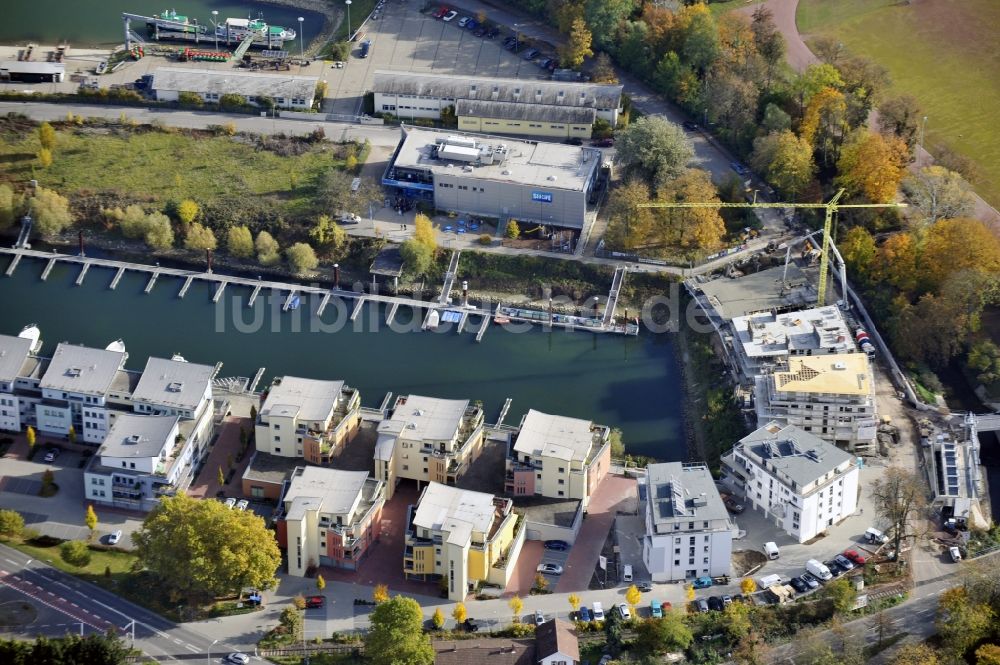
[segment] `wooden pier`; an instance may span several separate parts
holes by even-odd
[[[221,298],[226,286],[228,282],[225,280],[221,280],[218,282],[218,286],[215,293],[213,297],[213,303],[218,303]]]
[[[400,303],[392,303],[389,310],[387,314],[386,323],[387,325],[392,324],[398,309]]]
[[[367,298],[364,295],[356,300],[356,304],[354,308],[350,317],[350,320],[354,322],[360,313]]]
[[[17,254],[12,262],[9,266],[6,271],[6,276],[11,276],[14,272],[21,259],[22,255],[21,254]]]
[[[320,317],[328,304],[332,294],[330,292],[326,292],[323,296],[322,300],[317,308],[316,315]]]
[[[51,272],[57,261],[57,258],[52,258],[48,263],[45,268],[41,276],[41,280],[43,281],[47,280],[48,277]]]
[[[183,298],[187,292],[191,285],[194,279],[194,276],[188,276],[185,281],[178,294],[178,298]]]
[[[123,266],[118,268],[118,270],[109,287],[111,290],[115,290],[122,277],[125,272],[126,268]]]
[[[247,307],[253,307],[254,304],[257,298],[260,293],[262,288],[262,284],[257,284],[254,289],[247,303]]]
[[[152,290],[156,282],[159,275],[159,271],[157,269],[151,276],[145,288],[144,293],[149,294]]]
[[[76,286],[81,286],[83,283],[86,275],[89,269],[90,265],[89,263],[85,263],[82,268],[75,282]]]

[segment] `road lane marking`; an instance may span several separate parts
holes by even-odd
[[[185,648],[194,653],[199,653],[199,649],[189,644],[188,644],[184,646],[186,647]]]

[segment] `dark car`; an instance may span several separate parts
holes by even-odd
[[[515,37],[513,36],[509,36],[503,41],[503,46],[506,48],[512,48],[515,42]]]
[[[552,59],[549,63],[545,68],[550,72],[554,72],[555,70],[558,66],[558,62],[556,59]]]
[[[713,611],[721,611],[725,608],[722,599],[717,596],[710,596],[707,601],[709,609]]]
[[[552,58],[545,58],[543,59],[538,61],[537,65],[541,68],[547,68],[550,63],[552,60]]]
[[[803,593],[809,590],[809,585],[799,577],[793,577],[789,583],[798,593]]]
[[[614,139],[610,137],[605,137],[607,138],[596,139],[592,141],[592,145],[598,147],[613,147],[614,143]]]
[[[536,59],[540,55],[540,51],[534,48],[530,48],[523,56],[525,60],[530,61]]]
[[[483,37],[487,34],[487,30],[485,28],[481,27],[477,29],[476,29],[473,34],[477,37]]]
[[[847,570],[834,560],[830,560],[823,563],[827,566],[827,567],[831,573],[834,578],[838,577],[847,571]]]
[[[684,121],[682,124],[683,128],[688,131],[698,131],[698,125],[691,121]]]
[[[544,548],[548,550],[557,551],[564,551],[569,549],[569,545],[566,541],[558,540],[548,540],[544,542]]]
[[[319,595],[315,595],[313,596],[308,596],[306,599],[306,608],[321,608],[325,606],[325,596]]]
[[[652,592],[653,588],[652,583],[648,581],[643,581],[645,582],[640,582],[636,585],[638,590],[643,593],[648,593]]]
[[[741,514],[744,510],[744,506],[737,501],[731,496],[727,496],[722,500],[727,510],[735,514]]]
[[[493,27],[486,34],[487,39],[493,39],[497,37],[500,32],[499,28]]]
[[[476,632],[480,629],[480,624],[476,620],[472,618],[467,618],[463,625],[464,629],[469,632]]]
[[[821,586],[821,581],[812,574],[807,572],[800,576],[800,579],[806,584],[809,589],[815,589]]]
[[[577,618],[578,620],[584,622],[588,622],[593,619],[592,615],[589,609],[585,606],[581,606]]]
[[[466,23],[465,28],[471,31],[473,31],[480,27],[480,24],[475,19],[471,19]]]
[[[575,145],[577,146],[582,145],[583,141],[580,137],[571,137],[564,140],[564,143],[571,145]]]

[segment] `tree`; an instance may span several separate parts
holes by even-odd
[[[73,566],[80,568],[87,566],[91,560],[91,553],[86,543],[82,541],[66,541],[61,544],[60,549],[60,557],[67,563]]]
[[[975,651],[976,661],[976,665],[1000,665],[1000,646],[993,644],[984,644]]]
[[[24,520],[20,513],[14,510],[2,509],[0,512],[0,537],[17,539],[21,537],[24,529]]]
[[[400,253],[405,267],[408,273],[415,276],[420,276],[426,273],[432,264],[434,259],[434,251],[425,244],[421,243],[415,238],[410,238],[402,243],[400,247]]]
[[[850,273],[864,279],[868,279],[872,272],[876,254],[876,247],[875,240],[865,228],[860,226],[856,226],[849,229],[840,243],[840,250]]]
[[[689,647],[693,640],[692,632],[685,623],[680,612],[670,611],[661,619],[652,619],[641,623],[637,628],[637,638],[636,645],[641,652],[650,655],[658,655],[674,651],[683,651]]]
[[[595,58],[591,74],[591,78],[592,82],[597,83],[614,84],[618,83],[618,77],[610,57],[605,52],[599,52]]]
[[[883,522],[889,524],[892,535],[894,552],[901,553],[901,542],[907,538],[915,538],[914,525],[926,503],[924,484],[921,478],[914,473],[897,466],[889,466],[880,479],[875,480],[871,487],[870,495],[874,505],[876,514]],[[897,555],[897,564],[902,557]]]
[[[827,583],[823,590],[824,597],[831,599],[837,612],[846,612],[852,609],[857,598],[857,593],[852,583],[846,577]]]
[[[680,48],[680,54],[683,60],[699,73],[704,74],[716,60],[719,56],[720,52],[719,34],[712,14],[705,3],[698,3],[682,7],[678,15],[678,21]]]
[[[92,504],[89,504],[86,511],[85,520],[86,525],[90,531],[92,536],[98,525],[98,517],[94,509]]]
[[[326,582],[324,577],[320,574],[318,574],[316,580],[316,586],[318,591],[322,592],[326,587]]]
[[[14,191],[9,184],[0,184],[0,231],[13,225],[16,217],[16,210],[17,206]]]
[[[376,665],[432,665],[435,653],[429,638],[422,630],[423,617],[420,606],[415,600],[401,596],[396,596],[390,600],[381,603],[375,608],[370,617],[371,629],[365,637],[365,658]]]
[[[255,247],[259,264],[266,266],[270,266],[276,264],[280,259],[280,248],[276,240],[266,231],[260,231],[255,242]]]
[[[612,428],[612,429],[609,435],[609,442],[611,446],[611,457],[620,460],[625,458],[626,452],[626,448],[623,439],[623,434],[620,428]]]
[[[458,626],[464,624],[468,617],[467,610],[463,602],[457,602],[453,610],[452,616]]]
[[[626,601],[634,613],[637,606],[641,603],[642,595],[637,586],[633,584],[626,590],[625,597]]]
[[[578,613],[582,602],[579,596],[575,593],[571,593],[568,597],[567,600],[571,607],[573,613]]]
[[[53,190],[38,187],[34,196],[29,200],[30,213],[34,221],[34,227],[44,236],[52,236],[61,232],[73,223],[73,216],[70,211],[68,199],[60,195]]]
[[[788,129],[781,132],[756,139],[754,143],[755,148],[750,160],[755,168],[764,172],[768,181],[781,191],[788,194],[794,199],[813,179],[816,167],[813,161],[813,147],[807,140],[798,137]]]
[[[597,44],[604,46],[612,46],[618,26],[623,20],[631,14],[635,6],[634,0],[583,0],[584,19],[591,30]]]
[[[755,629],[741,639],[732,652],[732,661],[740,665],[764,665],[771,662],[769,655],[770,650],[762,636]]]
[[[889,202],[894,200],[908,159],[908,155],[905,144],[897,137],[886,137],[863,128],[853,133],[843,148],[837,166],[839,174],[834,182],[853,193],[863,195],[872,202]]]
[[[42,122],[39,126],[37,131],[40,145],[42,149],[51,151],[54,150],[56,141],[56,133],[50,122]]]
[[[184,199],[177,206],[176,211],[179,221],[186,225],[192,223],[198,216],[200,209],[197,203],[190,199]]]
[[[941,662],[935,649],[926,643],[922,642],[904,644],[895,654],[891,662],[894,665],[940,665]]]
[[[718,247],[726,233],[725,224],[717,208],[692,208],[690,209],[666,209],[664,215],[654,226],[652,238],[663,246],[671,246],[694,250],[711,250]],[[677,177],[660,188],[658,192],[658,200],[665,202],[677,202],[694,201],[702,203],[721,202],[708,172],[701,169],[690,168],[685,170]]]
[[[33,449],[36,443],[37,437],[34,427],[28,426],[26,430],[26,440],[29,447],[29,450]]]
[[[215,250],[217,245],[216,239],[212,230],[199,223],[192,223],[188,228],[184,244],[186,249],[193,250]]]
[[[971,215],[975,206],[975,196],[969,184],[957,173],[940,166],[932,165],[921,169],[902,181],[903,190],[918,216],[921,227],[944,219],[966,217]]]
[[[225,475],[222,466],[220,465],[217,471],[217,481],[220,487],[225,485]]]
[[[304,626],[304,621],[302,612],[295,604],[284,607],[279,617],[279,624],[284,628],[286,633],[298,639],[302,633]]]
[[[520,235],[520,228],[516,220],[512,219],[507,223],[505,231],[505,236],[510,239],[518,239]]]
[[[383,603],[389,600],[389,590],[386,584],[378,584],[373,590],[373,602],[377,604]]]
[[[696,595],[695,590],[692,584],[686,584],[685,587],[685,596],[687,601],[690,602],[694,600]]]
[[[781,132],[790,129],[792,124],[790,115],[784,111],[781,107],[773,103],[769,103],[765,106],[763,119],[761,123],[761,128],[768,133]]]
[[[680,175],[694,154],[692,146],[682,129],[661,116],[645,116],[632,123],[618,134],[616,142],[617,154],[628,170],[639,173],[650,179],[655,185],[659,186]]]
[[[438,606],[432,616],[432,624],[434,628],[438,630],[442,629],[445,623],[445,617],[439,606]]]
[[[944,649],[960,660],[971,647],[985,638],[992,632],[993,610],[988,605],[971,600],[965,588],[960,586],[946,590],[940,597],[935,624]]]
[[[606,613],[606,618],[604,624],[604,629],[606,641],[606,648],[612,655],[616,655],[621,651],[624,641],[622,619],[620,614],[616,611],[610,611]]]
[[[53,164],[53,158],[51,150],[47,148],[40,148],[36,155],[40,168],[47,169]]]
[[[147,245],[152,249],[161,250],[167,249],[173,246],[174,240],[174,232],[169,218],[162,213],[154,212],[148,215],[146,219],[146,226],[144,234],[144,239]]]
[[[594,54],[591,49],[592,35],[583,18],[578,16],[572,23],[566,42],[557,48],[560,65],[567,68],[576,69],[581,66],[585,58]]]
[[[917,245],[912,234],[904,232],[899,232],[888,237],[877,250],[873,272],[879,281],[885,281],[904,294],[911,292],[916,286],[919,275],[917,265]]]
[[[654,209],[639,207],[651,202],[649,188],[641,178],[633,177],[611,191],[605,213],[609,220],[608,228],[605,234],[605,241],[610,249],[630,252],[648,245],[651,241],[650,237],[655,221]]]
[[[749,595],[755,593],[757,590],[757,586],[756,581],[752,578],[748,577],[741,580],[741,592],[745,595]]]
[[[929,227],[926,233],[920,260],[923,285],[927,290],[940,291],[950,274],[965,270],[970,270],[990,274],[994,274],[1000,271],[1000,242],[987,225],[979,220],[970,218],[961,218],[940,221]]]
[[[724,611],[726,631],[733,642],[737,642],[749,634],[753,626],[750,613],[750,606],[742,603],[731,603],[725,607]]]
[[[200,94],[188,91],[180,91],[178,94],[178,102],[181,106],[196,107],[201,107],[203,100]]]
[[[139,561],[167,587],[174,598],[188,598],[208,595],[213,596],[236,592],[247,587],[267,589],[275,584],[275,573],[281,561],[281,553],[273,535],[260,517],[249,511],[234,511],[217,501],[200,501],[181,494],[173,497],[163,497],[132,537]]]
[[[968,367],[976,372],[977,380],[984,384],[994,383],[1000,381],[1000,348],[990,340],[981,340],[972,346],[969,353],[967,363]]]
[[[813,96],[825,88],[840,89],[844,85],[840,74],[834,66],[824,63],[811,65],[794,80],[793,91],[798,95],[801,108],[805,108]]]
[[[348,242],[348,235],[344,228],[326,215],[320,215],[309,234],[313,242],[324,252],[335,257],[339,257],[343,254]]]
[[[508,600],[508,605],[512,613],[514,622],[519,622],[521,612],[523,608],[523,602],[517,594]]]
[[[235,226],[229,228],[227,232],[226,246],[229,253],[234,256],[243,259],[251,257],[254,253],[254,245],[253,238],[249,229],[245,226]]]
[[[836,159],[847,125],[847,106],[844,94],[839,90],[830,86],[820,89],[816,94],[811,96],[798,129],[800,137],[815,147],[819,152],[825,165]]]
[[[534,589],[540,591],[545,591],[549,585],[548,581],[545,577],[541,572],[536,572],[534,580]]]
[[[286,250],[286,258],[293,273],[301,275],[309,272],[313,270],[318,266],[319,262],[312,247],[305,243],[300,242],[293,245]]]
[[[429,217],[422,213],[417,213],[414,219],[414,228],[413,239],[427,246],[433,252],[437,250],[436,232]]]
[[[784,38],[775,24],[772,11],[768,7],[759,5],[752,15],[751,28],[756,49],[766,64],[766,70],[765,89],[770,87],[770,83],[776,70],[784,60],[786,49],[786,44]]]
[[[908,95],[904,95],[887,99],[878,107],[878,125],[881,133],[894,136],[900,139],[906,144],[908,151],[912,153],[918,142],[923,113],[916,99]]]

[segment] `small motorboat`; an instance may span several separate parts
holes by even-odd
[[[428,315],[426,323],[424,327],[426,329],[436,329],[440,322],[440,313],[436,310],[432,310]]]

